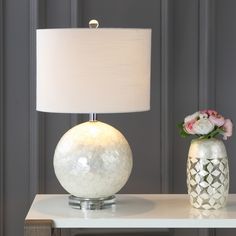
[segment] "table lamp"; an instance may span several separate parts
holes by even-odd
[[[97,121],[96,113],[120,113],[146,111],[150,109],[150,66],[151,44],[151,29],[109,28],[98,28],[97,20],[91,20],[89,28],[47,29],[37,29],[37,110],[45,112],[68,113],[89,113],[89,121],[75,126],[64,134],[57,145],[54,156],[54,168],[56,176],[63,188],[70,193],[69,203],[72,207],[82,209],[100,209],[116,203],[114,195],[125,185],[130,175],[132,167],[132,152],[126,139],[118,130],[107,124]]]

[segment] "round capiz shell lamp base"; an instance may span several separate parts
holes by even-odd
[[[89,121],[76,126],[69,130],[63,135],[56,148],[54,156],[54,168],[56,176],[63,188],[72,195],[69,202],[71,206],[75,206],[86,205],[88,209],[95,208],[101,209],[100,205],[106,205],[107,201],[125,185],[130,175],[132,168],[132,153],[129,145],[126,139],[118,130],[107,124],[97,121]]]

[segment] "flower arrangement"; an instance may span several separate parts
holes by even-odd
[[[214,137],[219,134],[223,135],[223,139],[227,141],[227,138],[232,136],[233,126],[232,122],[230,119],[226,119],[220,114],[217,111],[213,110],[202,110],[196,112],[189,116],[185,117],[184,122],[180,123],[178,126],[180,129],[180,134],[182,137],[186,137],[190,135],[196,135],[198,138],[203,139],[209,139]]]

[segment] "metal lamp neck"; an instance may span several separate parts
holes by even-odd
[[[89,121],[97,121],[97,114],[95,113],[90,113],[89,116]]]
[[[99,24],[99,22],[97,20],[93,19],[94,20],[90,20],[89,24],[89,28],[94,29],[98,28]],[[90,113],[89,116],[89,121],[96,121],[97,119],[97,114],[95,113]]]

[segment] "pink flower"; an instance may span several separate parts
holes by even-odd
[[[227,138],[232,136],[233,126],[232,121],[229,119],[225,119],[225,122],[223,126],[224,133],[223,134],[223,139],[226,140],[227,140]]]
[[[205,110],[200,110],[200,112],[199,110],[200,114],[207,114],[207,110],[208,111],[206,108]]]
[[[213,115],[217,115],[218,113],[218,112],[214,110],[208,109],[207,111],[206,109],[206,113],[210,116]]]
[[[219,127],[223,126],[225,122],[225,121],[224,117],[217,113],[213,113],[209,116],[209,120],[215,125]]]
[[[184,130],[189,134],[195,134],[194,130],[193,129],[193,125],[196,121],[196,119],[192,120],[186,123],[184,123]]]

